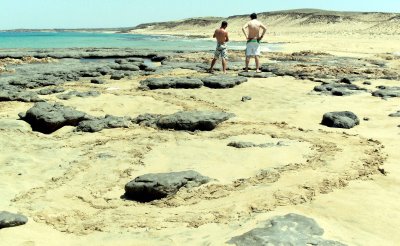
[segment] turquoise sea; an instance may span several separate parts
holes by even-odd
[[[136,34],[115,34],[99,33],[77,32],[0,32],[0,48],[83,48],[87,47],[106,48],[115,48],[119,47],[124,48],[128,47],[130,48],[160,50],[181,50],[185,51],[206,50],[211,50],[215,48],[215,41],[207,39],[179,37],[175,36],[144,35]],[[229,49],[241,50],[245,48],[245,42],[229,42]],[[265,44],[263,49],[276,50],[279,44]]]

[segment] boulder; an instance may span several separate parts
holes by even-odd
[[[265,222],[264,227],[256,228],[239,236],[233,238],[226,243],[238,245],[239,246],[258,245],[278,245],[287,246],[291,245],[302,246],[311,245],[344,246],[345,244],[336,241],[326,240],[321,237],[324,233],[324,230],[316,223],[314,219],[295,214],[288,214],[284,216],[277,216]]]
[[[62,104],[49,104],[45,102],[38,102],[24,114],[20,114],[20,118],[25,121],[31,125],[33,131],[41,132],[45,134],[49,134],[67,125],[73,126],[77,126],[82,120],[89,119],[85,112],[78,111],[70,107],[63,106]]]
[[[211,180],[207,177],[203,176],[197,172],[193,171],[185,171],[181,172],[161,173],[147,174],[137,177],[125,185],[125,197],[129,199],[141,202],[147,202],[164,198],[175,194],[183,187],[190,188],[199,186],[206,183]]]
[[[323,115],[323,118],[321,124],[329,127],[349,129],[355,127],[353,126],[359,125],[359,119],[354,113],[347,111],[343,111],[341,112],[330,112]]]
[[[26,216],[18,214],[11,213],[6,211],[0,211],[0,229],[11,227],[13,227],[23,225],[27,223],[28,219]]]
[[[211,76],[201,79],[206,87],[213,88],[218,88],[222,89],[227,88],[232,88],[244,82],[247,82],[247,78],[240,76],[239,76],[238,76],[216,75],[218,76]]]
[[[157,126],[162,129],[168,129],[181,130],[194,131],[198,130],[205,131],[209,131],[213,130],[216,126],[222,122],[227,120],[230,118],[235,116],[234,114],[222,112],[195,111],[182,111],[171,115],[163,116],[157,121]]]
[[[103,118],[95,118],[90,120],[86,120],[79,122],[79,123],[76,130],[78,131],[87,132],[98,132],[104,129],[119,128],[127,128],[129,127],[131,123],[131,119],[128,117],[119,117],[108,115],[107,115]]]

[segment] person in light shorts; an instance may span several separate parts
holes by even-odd
[[[214,53],[214,57],[211,63],[210,70],[209,68],[208,72],[212,73],[215,64],[218,59],[221,58],[223,71],[226,75],[227,63],[228,55],[227,48],[227,44],[226,44],[229,40],[228,33],[226,30],[228,23],[225,21],[223,21],[220,28],[215,30],[213,37],[216,38],[217,44],[217,45],[216,49]]]
[[[256,66],[256,72],[261,72],[260,70],[260,66],[259,57],[261,53],[260,50],[260,43],[264,36],[267,30],[264,24],[257,20],[257,14],[254,13],[250,15],[251,21],[250,21],[243,26],[242,30],[247,40],[246,49],[246,65],[245,70],[247,73],[249,65],[250,60],[251,56],[255,58]],[[260,37],[260,29],[264,30],[263,31]]]

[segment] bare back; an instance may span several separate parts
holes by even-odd
[[[266,29],[266,27],[259,21],[255,19],[250,21],[242,28],[245,29],[247,28],[248,30],[247,38],[250,39],[260,39],[260,29],[264,30],[262,35],[265,33]]]
[[[216,38],[217,42],[221,44],[225,44],[224,43],[229,41],[228,34],[228,33],[225,29],[221,28],[220,29],[216,29],[214,34],[214,38]]]

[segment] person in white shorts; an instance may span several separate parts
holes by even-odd
[[[247,40],[246,49],[246,65],[245,70],[247,73],[249,65],[250,60],[251,56],[255,58],[256,66],[256,72],[261,72],[260,70],[260,66],[259,57],[261,53],[260,50],[260,42],[263,38],[267,30],[267,29],[264,24],[257,20],[257,14],[254,13],[250,15],[251,21],[250,21],[243,26],[242,30]],[[260,37],[260,29],[264,30],[263,31]]]

